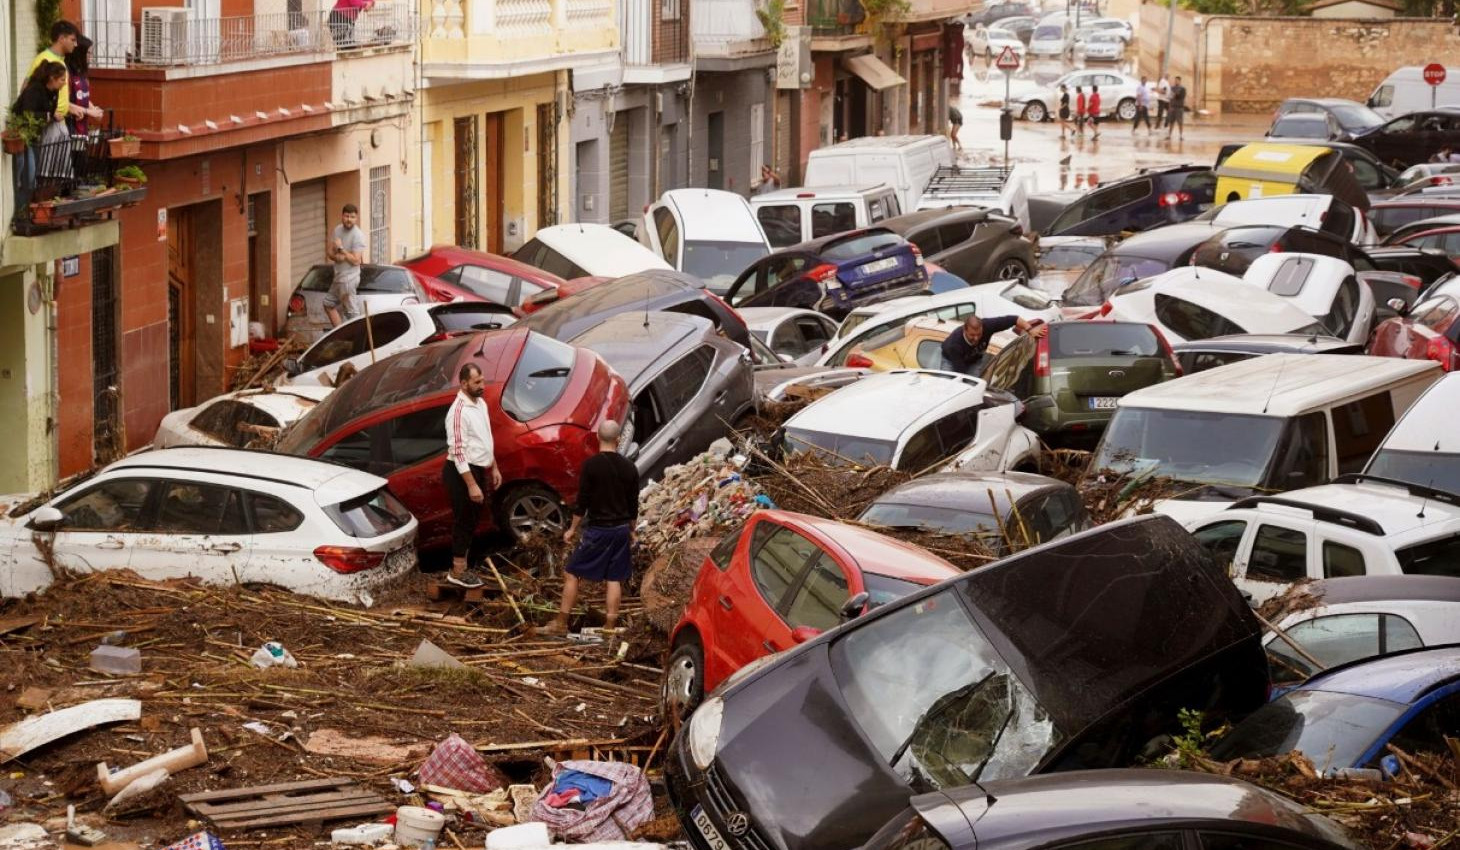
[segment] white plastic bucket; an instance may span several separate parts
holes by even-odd
[[[495,829],[487,834],[485,845],[487,850],[527,850],[527,848],[545,848],[551,845],[552,841],[546,824],[541,822],[529,822]]]
[[[395,843],[403,845],[422,845],[428,840],[435,840],[443,829],[445,821],[444,815],[428,808],[413,806],[402,806],[397,809],[396,816],[397,820],[394,835]]]

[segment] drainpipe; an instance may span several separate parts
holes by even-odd
[[[46,343],[49,362],[47,392],[47,445],[49,456],[49,480],[45,487],[54,486],[59,480],[59,430],[58,423],[59,401],[59,385],[58,304],[55,297],[54,262],[36,266],[37,282],[40,286],[46,314]]]

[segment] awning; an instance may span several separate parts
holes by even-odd
[[[843,66],[862,80],[873,89],[880,91],[899,85],[905,85],[907,81],[873,54],[863,54],[842,59]]]

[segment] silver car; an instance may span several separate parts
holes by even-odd
[[[333,327],[325,311],[324,301],[333,283],[334,271],[331,264],[320,264],[312,267],[296,287],[288,303],[285,333],[307,344],[314,343]],[[361,278],[357,290],[361,310],[376,313],[389,308],[429,302],[424,287],[417,281],[414,273],[402,267],[390,265],[364,264],[361,268]]]
[[[728,435],[734,423],[754,409],[754,381],[749,351],[717,331],[713,323],[703,317],[660,311],[618,313],[570,341],[573,345],[594,351],[627,382],[632,405],[631,432],[623,452],[634,461],[643,481],[656,479],[666,467],[686,461],[706,449],[714,440]]]
[[[1136,97],[1140,82],[1138,78],[1116,71],[1102,70],[1077,70],[1064,75],[1046,87],[1020,92],[1016,91],[1010,101],[1015,114],[1027,120],[1038,122],[1052,119],[1057,112],[1060,84],[1066,85],[1071,99],[1072,111],[1075,103],[1077,86],[1089,93],[1092,85],[1100,87],[1102,117],[1114,116],[1124,122],[1133,121],[1136,111]]]
[[[1085,61],[1103,61],[1118,62],[1124,58],[1125,50],[1125,43],[1118,33],[1111,31],[1096,31],[1076,40],[1075,51],[1078,56],[1083,56]]]

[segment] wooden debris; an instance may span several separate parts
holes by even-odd
[[[45,708],[49,703],[53,694],[53,690],[31,686],[24,689],[17,699],[15,705],[19,708],[30,710],[39,710]]]
[[[0,763],[15,759],[45,744],[98,725],[137,719],[141,716],[141,703],[134,699],[102,699],[88,702],[18,721],[0,730]]]
[[[190,744],[153,757],[116,772],[112,773],[104,761],[97,764],[98,783],[107,795],[114,795],[138,778],[160,768],[170,773],[207,763],[208,754],[200,728],[193,727],[190,731]]]
[[[189,812],[207,820],[219,829],[244,829],[299,824],[318,824],[341,819],[364,819],[393,812],[397,807],[375,793],[361,787],[352,779],[340,777],[198,793],[179,797]]]

